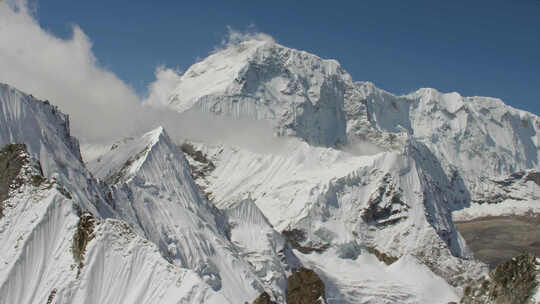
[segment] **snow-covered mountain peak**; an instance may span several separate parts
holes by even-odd
[[[272,226],[268,220],[257,206],[254,201],[248,198],[240,201],[227,208],[227,213],[229,217],[234,219],[238,219],[238,222],[243,223]]]
[[[261,273],[239,255],[239,248],[230,241],[231,229],[225,215],[214,207],[205,197],[192,179],[192,172],[180,147],[174,144],[163,129],[160,127],[138,137],[115,145],[114,149],[110,151],[88,164],[98,177],[104,180],[110,187],[110,196],[120,217],[128,222],[136,232],[157,245],[162,256],[175,265],[194,270],[207,284],[234,303],[237,299],[246,300],[254,299],[267,286],[272,286],[273,293],[281,294],[283,289],[274,290],[276,282],[283,282],[286,268],[279,263],[279,258],[272,254],[270,258],[278,260],[273,267]],[[276,232],[266,223],[270,237],[279,239]],[[264,217],[259,222],[265,223],[264,216],[248,210],[248,213]],[[252,228],[256,223],[240,223],[244,229],[246,224]],[[281,250],[285,243],[280,238],[282,247],[276,250]]]
[[[169,106],[180,113],[192,109],[228,117],[270,121],[279,135],[294,135],[314,145],[331,146],[345,141],[345,122],[343,110],[345,83],[351,81],[349,76],[335,60],[326,60],[306,52],[288,48],[271,41],[248,41],[232,45],[211,55],[204,60],[193,65],[182,76],[175,89],[170,93]]]
[[[170,105],[179,112],[187,111],[202,97],[214,94],[238,94],[253,93],[251,85],[255,81],[263,81],[276,76],[271,74],[287,73],[291,76],[306,78],[315,77],[320,82],[323,77],[338,74],[344,74],[338,62],[334,60],[324,60],[313,54],[285,47],[272,41],[258,40],[250,40],[229,45],[225,48],[217,51],[205,59],[193,65],[183,74],[179,83],[169,99]],[[270,75],[262,75],[268,71]]]
[[[89,169],[93,172],[95,176],[105,181],[110,184],[114,184],[120,181],[126,181],[133,177],[143,164],[152,148],[161,141],[163,141],[170,146],[172,143],[163,127],[159,126],[153,130],[146,133],[136,139],[132,138],[120,141],[112,145],[109,151],[101,156],[91,161],[87,164]]]

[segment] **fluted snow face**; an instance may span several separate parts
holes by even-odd
[[[143,135],[139,138],[125,141],[88,164],[95,175],[111,185],[114,206],[120,217],[132,225],[137,233],[157,245],[162,255],[172,264],[195,271],[205,282],[231,302],[251,301],[265,289],[276,297],[283,299],[286,288],[286,274],[291,272],[286,261],[282,261],[278,253],[284,249],[285,243],[280,234],[271,227],[257,208],[240,208],[237,214],[231,214],[231,218],[241,218],[230,227],[226,222],[226,217],[205,199],[192,179],[190,167],[179,147],[172,143],[165,131],[160,127]],[[253,232],[252,239],[242,234],[247,231]],[[250,242],[251,239],[261,240],[259,244]]]
[[[104,220],[96,219],[92,220],[92,225],[82,228],[79,223],[83,217],[92,217],[87,213],[80,213],[83,206],[55,181],[41,177],[36,184],[34,178],[40,174],[39,166],[25,166],[19,174],[20,185],[11,189],[8,198],[2,202],[3,215],[0,219],[0,297],[3,303],[19,303],[23,304],[40,303],[219,303],[231,303],[217,293],[193,271],[173,265],[163,258],[155,245],[136,234],[126,222],[109,219]],[[74,238],[80,236],[81,228],[87,232],[83,249],[74,250],[82,244]],[[37,164],[36,160],[30,161]]]
[[[83,164],[77,140],[70,135],[69,122],[68,116],[60,112],[58,108],[46,102],[38,100],[33,97],[0,82],[0,147],[10,143],[25,143],[31,156],[35,158],[40,162],[44,176],[56,180],[81,202],[84,209],[90,210],[97,216],[109,217],[114,213],[105,202],[98,185]]]
[[[210,286],[203,282],[195,272],[172,265],[162,258],[155,245],[135,234],[125,222],[108,219],[97,223],[91,240],[85,250],[81,272],[78,274],[78,264],[73,255],[73,240],[79,219],[75,206],[76,202],[70,200],[54,189],[50,190],[32,189],[25,187],[22,191],[11,198],[8,203],[14,207],[8,209],[4,218],[0,219],[0,237],[2,266],[0,270],[0,298],[7,303],[19,303],[23,304],[46,303],[50,299],[54,299],[54,303],[214,303],[229,303],[226,299],[214,292]]]
[[[295,135],[314,145],[330,146],[345,141],[345,123],[343,108],[345,80],[350,78],[334,60],[324,60],[314,55],[305,52],[287,48],[272,42],[251,40],[231,46],[214,54],[189,68],[184,74],[169,100],[171,107],[180,112],[197,109],[216,114],[245,119],[267,120],[272,121],[278,134],[285,135]]]

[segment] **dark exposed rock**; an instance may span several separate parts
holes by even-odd
[[[481,199],[476,199],[472,200],[473,203],[482,204],[486,203],[489,204],[498,204],[506,200],[510,199],[518,201],[523,201],[524,199],[522,198],[500,193],[494,193],[496,194],[488,195],[485,196]]]
[[[3,147],[0,151],[0,219],[3,215],[4,209],[4,202],[9,196],[10,191],[18,189],[24,184],[29,184],[35,187],[38,187],[47,182],[49,184],[47,179],[43,175],[39,162],[33,161],[27,151],[26,145],[21,143],[9,144]]]
[[[272,301],[268,293],[267,292],[263,292],[260,296],[253,301],[253,304],[277,304],[276,302]]]
[[[72,248],[74,259],[77,263],[78,270],[77,274],[77,278],[79,277],[82,269],[83,268],[84,256],[88,243],[94,238],[95,218],[91,214],[87,212],[80,213],[80,219],[75,232],[73,240],[73,246]]]
[[[204,166],[198,168],[190,164],[192,172],[193,178],[195,179],[206,176],[209,173],[215,169],[215,165],[205,154],[198,150],[196,150],[194,146],[187,142],[180,145],[180,149],[186,154],[190,156],[194,160],[204,165]]]
[[[367,251],[370,253],[375,255],[379,261],[383,262],[387,265],[390,265],[397,261],[400,258],[392,256],[380,251],[374,247],[366,247]]]
[[[482,179],[482,181],[487,182],[485,187],[487,187],[492,191],[482,191],[481,196],[477,197],[472,200],[473,203],[484,204],[484,203],[491,204],[496,204],[509,199],[520,201],[526,200],[522,195],[515,196],[511,195],[511,188],[516,185],[525,182],[532,181],[540,187],[540,172],[532,171],[518,171],[520,172],[515,172],[503,179]]]
[[[392,184],[392,176],[388,174],[383,177],[381,185],[378,188],[371,196],[368,202],[368,207],[363,211],[362,218],[366,223],[381,227],[393,224],[407,218],[406,212],[409,207],[401,198],[401,190]]]
[[[207,176],[216,168],[213,162],[200,150],[196,150],[194,146],[189,143],[185,142],[179,146],[181,150],[194,161],[188,161],[191,171],[191,176],[196,182],[202,194],[211,202],[212,193],[206,191],[206,187],[196,181],[203,179]]]
[[[61,193],[68,198],[71,199],[69,192],[55,181],[52,181],[43,176],[43,172],[40,163],[28,154],[26,145],[21,143],[9,144],[3,147],[0,151],[0,218],[4,215],[5,200],[9,198],[10,191],[16,190],[25,185],[30,185],[36,188],[49,189],[54,186]]]
[[[26,150],[26,146],[23,144],[8,144],[0,150],[0,203],[9,197],[8,196],[10,189],[15,189],[21,186],[24,181],[18,176],[21,169],[29,160]],[[0,206],[0,216],[2,216],[2,209]]]
[[[534,304],[532,297],[538,286],[537,278],[538,274],[538,264],[535,256],[527,254],[522,254],[498,266],[489,274],[489,278],[481,280],[472,285],[465,287],[463,297],[460,303],[465,304],[485,304],[489,303],[500,304]]]
[[[323,244],[317,245],[309,244],[301,244],[306,241],[305,232],[301,230],[297,229],[292,229],[290,230],[286,230],[282,231],[282,234],[289,243],[291,247],[305,254],[308,254],[314,252],[320,253],[324,251],[329,248],[329,244]]]
[[[519,172],[515,172],[506,178],[502,180],[493,180],[494,183],[500,186],[506,187],[512,185],[521,179],[525,174],[525,172],[521,171]]]
[[[47,300],[47,304],[52,304],[55,296],[57,292],[57,290],[55,287],[51,292]]]
[[[540,172],[529,172],[525,178],[526,181],[531,181],[535,182],[539,187],[540,185]]]
[[[316,273],[312,270],[301,267],[288,278],[287,300],[287,304],[321,304],[326,302],[325,291],[325,286],[323,282]]]

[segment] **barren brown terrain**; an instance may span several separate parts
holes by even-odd
[[[456,226],[473,252],[476,258],[488,264],[492,268],[505,261],[523,252],[527,252],[540,257],[540,215],[534,216],[512,216],[486,217],[464,222],[456,222]]]

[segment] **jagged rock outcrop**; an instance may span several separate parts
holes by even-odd
[[[540,270],[540,259],[532,255],[527,254],[523,254],[499,265],[490,273],[488,278],[478,281],[474,286],[467,286],[464,290],[464,295],[460,303],[465,304],[536,304],[540,299],[537,294],[540,294],[539,288]]]
[[[75,233],[73,237],[73,256],[77,264],[78,269],[77,276],[78,278],[84,265],[84,257],[88,243],[95,237],[94,233],[95,225],[95,218],[89,213],[85,212],[80,214],[79,219]]]
[[[263,292],[260,296],[255,299],[252,304],[277,304],[277,303],[271,300],[270,296],[267,292]]]
[[[24,144],[9,144],[0,149],[0,204],[8,197],[10,190],[18,188],[22,182],[21,180],[16,180],[24,164],[28,163],[28,156]],[[2,215],[2,205],[0,205],[0,218]]]
[[[314,271],[302,267],[296,271],[288,278],[287,297],[287,304],[322,304],[326,303],[325,291],[325,287],[324,283]]]

